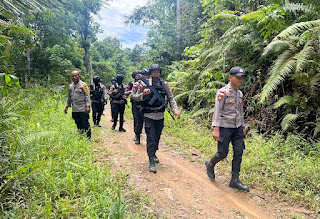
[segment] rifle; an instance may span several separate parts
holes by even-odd
[[[151,105],[158,99],[161,103],[163,107],[164,106],[171,117],[175,122],[175,119],[173,115],[172,114],[171,110],[168,106],[166,102],[158,92],[153,86],[150,86],[149,82],[144,76],[139,78],[141,79],[139,80],[143,81],[150,90],[154,95],[152,99],[147,103]]]
[[[125,89],[123,88],[119,88],[116,83],[117,82],[112,82],[112,83],[114,86],[116,90],[117,88],[118,92],[113,98],[113,99],[117,100],[117,98],[125,96],[124,95],[124,93]],[[127,104],[127,100],[123,98],[122,98],[125,102],[126,106]]]

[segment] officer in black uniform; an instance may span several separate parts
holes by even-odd
[[[140,144],[140,136],[142,132],[144,118],[142,110],[143,104],[143,102],[138,102],[136,101],[132,98],[130,98],[130,100],[132,104],[132,112],[134,120],[134,127],[135,139],[134,137],[135,144]],[[138,81],[141,76],[141,72],[139,71],[135,71],[132,73],[132,77],[135,80],[131,89],[132,91],[133,87],[137,87],[139,83]],[[144,73],[146,73],[145,70]]]
[[[159,143],[161,136],[162,130],[164,126],[164,113],[167,107],[157,98],[155,96],[145,82],[141,81],[141,80],[145,78],[140,78],[140,81],[139,85],[133,88],[132,95],[131,93],[132,98],[138,102],[143,102],[143,109],[145,125],[145,130],[147,137],[147,152],[149,159],[149,171],[156,173],[156,168],[155,163],[160,163],[159,159],[156,155],[156,153],[159,148]],[[181,117],[178,108],[168,84],[160,77],[162,69],[159,64],[152,64],[149,69],[148,74],[151,75],[151,81],[149,77],[146,77],[150,86],[156,90],[161,97],[164,101],[169,101],[171,109],[177,119]]]
[[[91,101],[92,109],[92,115],[94,126],[101,127],[100,123],[102,112],[103,114],[103,106],[107,99],[107,91],[105,86],[101,84],[101,80],[99,76],[94,76],[93,79],[94,84],[90,86]]]
[[[125,106],[127,102],[127,97],[128,97],[125,93],[126,88],[124,84],[122,83],[123,79],[124,78],[122,74],[118,74],[116,77],[116,82],[113,83],[111,87],[110,92],[112,99],[112,113],[113,123],[112,130],[114,130],[117,124],[118,118],[118,114],[120,117],[119,131],[123,132],[127,132],[126,131],[123,127],[124,117]]]
[[[244,191],[249,191],[249,187],[245,185],[239,180],[239,176],[242,159],[243,151],[245,148],[244,140],[245,136],[243,105],[243,93],[238,88],[243,81],[243,76],[245,76],[243,69],[238,66],[230,68],[229,80],[230,80],[229,84],[218,91],[216,95],[215,105],[215,109],[212,124],[213,130],[213,137],[218,143],[218,151],[210,160],[205,162],[208,177],[213,181],[215,178],[214,168],[217,163],[227,157],[229,150],[229,145],[231,140],[233,146],[232,175],[229,186]]]
[[[113,122],[113,106],[112,101],[113,101],[111,93],[111,88],[114,83],[116,83],[116,81],[115,77],[112,77],[111,80],[111,85],[107,86],[109,87],[108,92],[109,97],[110,95],[110,103],[111,117],[111,122]]]

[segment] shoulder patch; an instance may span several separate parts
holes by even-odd
[[[226,93],[224,91],[220,90],[219,89],[219,93],[218,91],[219,95],[224,95]]]
[[[217,101],[221,101],[223,97],[222,95],[218,95],[217,99],[219,100]]]
[[[87,84],[85,83],[83,83],[82,86],[85,94],[89,94],[90,91]]]

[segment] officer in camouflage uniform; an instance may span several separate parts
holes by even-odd
[[[64,113],[67,114],[68,112],[68,108],[72,106],[72,117],[76,123],[77,127],[80,132],[85,132],[87,135],[88,139],[91,139],[91,131],[89,121],[90,105],[91,107],[90,98],[90,91],[88,85],[84,82],[80,80],[80,75],[78,71],[72,71],[71,75],[73,82],[74,83],[70,84],[69,89],[66,106]]]
[[[244,140],[245,136],[243,105],[243,93],[238,88],[241,84],[245,75],[243,69],[237,66],[231,68],[229,77],[230,81],[228,85],[219,90],[216,95],[215,106],[215,110],[212,123],[213,130],[213,137],[218,143],[218,151],[210,160],[205,162],[208,177],[212,180],[215,180],[214,166],[220,161],[227,157],[229,150],[229,143],[232,142],[234,153],[232,163],[232,177],[228,186],[244,191],[249,191],[249,187],[243,184],[239,179],[240,168],[242,160],[243,151],[245,148]]]
[[[149,171],[156,173],[156,168],[155,163],[159,163],[159,159],[156,155],[156,151],[158,150],[159,143],[163,127],[164,127],[164,114],[165,108],[162,104],[158,99],[150,106],[150,101],[154,95],[142,80],[139,85],[133,88],[132,97],[135,101],[139,102],[143,102],[143,109],[145,125],[145,130],[147,137],[147,151],[149,158]],[[168,99],[172,110],[178,120],[180,118],[180,114],[172,93],[167,83],[160,77],[161,69],[160,65],[156,64],[152,64],[149,69],[149,74],[153,79],[149,82],[151,86],[153,86],[164,99]]]
[[[94,85],[92,85],[90,86],[90,90],[92,106],[92,114],[94,126],[101,127],[100,123],[102,112],[103,114],[103,108],[104,104],[107,100],[108,99],[106,87],[101,83],[101,80],[99,76],[94,76],[93,79]]]

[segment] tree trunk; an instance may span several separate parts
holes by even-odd
[[[30,73],[30,49],[26,49],[25,52],[26,56],[25,71],[25,76],[24,80],[26,84],[28,82],[28,80]]]
[[[181,7],[180,0],[177,0],[177,6],[176,10],[177,18],[177,44],[178,50],[177,48],[178,53],[180,53],[181,41]],[[180,57],[180,54],[178,54],[177,57]]]
[[[85,52],[85,62],[86,70],[86,74],[90,75],[90,81],[92,85],[93,82],[93,78],[91,65],[90,58],[90,45],[86,45],[84,46]]]

